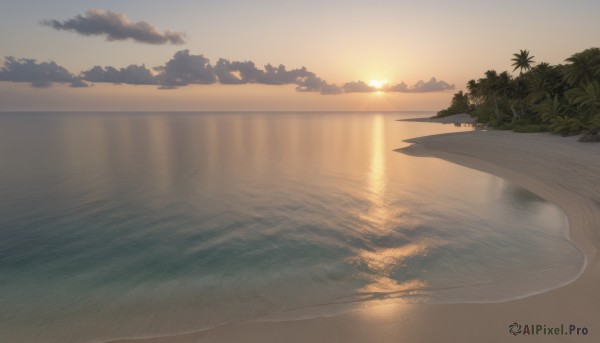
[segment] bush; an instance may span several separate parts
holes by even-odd
[[[500,124],[495,126],[496,129],[501,130],[513,130],[515,124],[507,122],[504,122]]]

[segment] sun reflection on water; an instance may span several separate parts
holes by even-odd
[[[364,296],[365,300],[416,294],[418,290],[427,287],[426,282],[418,279],[398,281],[393,274],[402,266],[406,259],[419,255],[425,254],[431,243],[424,240],[395,247],[372,247],[372,249],[363,249],[359,251],[352,262],[366,267],[368,271],[363,277],[368,283],[357,291],[358,295]],[[367,176],[368,182],[368,198],[370,205],[366,212],[359,214],[359,218],[365,222],[365,232],[374,233],[380,236],[396,235],[394,230],[403,211],[396,205],[389,204],[386,200],[386,193],[385,136],[384,119],[381,115],[374,118],[372,137],[372,149],[370,163]]]

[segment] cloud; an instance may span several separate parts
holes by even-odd
[[[386,90],[390,92],[405,92],[405,93],[409,92],[409,88],[407,84],[404,81],[399,84],[397,84],[393,86],[388,87]]]
[[[70,87],[77,88],[84,88],[89,87],[94,85],[86,84],[83,80],[79,79],[75,79],[70,83]]]
[[[163,89],[170,89],[174,86],[182,86],[188,84],[208,84],[217,82],[228,85],[247,84],[286,85],[297,85],[296,90],[302,92],[320,92],[325,88],[326,93],[340,93],[333,89],[334,85],[329,85],[304,67],[297,69],[288,70],[284,65],[275,66],[268,64],[262,69],[257,68],[253,61],[231,61],[220,58],[212,68],[208,60],[201,55],[190,55],[188,49],[177,53],[172,60],[162,67],[154,68],[161,73],[158,76]]]
[[[315,89],[320,79],[317,78],[315,74],[309,71],[304,67],[297,69],[287,70],[285,66],[281,64],[277,67],[272,66],[271,64],[267,64],[264,71],[258,76],[257,83],[274,85],[295,84],[302,88],[311,89]]]
[[[304,67],[297,69],[288,70],[283,64],[276,67],[270,64],[266,65],[263,70],[257,68],[253,62],[249,61],[231,61],[224,59],[219,59],[215,65],[214,70],[220,83],[223,84],[241,84],[254,83],[272,85],[281,85],[292,84],[297,86],[295,89],[300,92],[319,92],[322,94],[338,94],[343,93],[343,89],[333,84],[329,84]]]
[[[330,95],[341,94],[344,92],[343,88],[333,84],[324,83],[321,87],[320,92],[321,94],[326,95]]]
[[[84,80],[101,83],[103,82],[119,84],[146,85],[156,85],[157,81],[154,75],[143,65],[139,66],[135,65],[131,65],[127,67],[119,69],[109,66],[103,68],[99,66],[96,66],[87,71],[83,71],[81,76]]]
[[[167,62],[164,66],[153,68],[160,73],[156,76],[161,86],[174,87],[183,86],[191,84],[212,84],[218,81],[213,68],[210,64],[208,59],[201,55],[191,55],[188,49],[176,52],[172,59]]]
[[[249,61],[235,61],[231,62],[228,60],[220,58],[217,62],[214,69],[220,83],[225,84],[235,84],[258,83],[264,83],[262,81],[264,77],[264,71],[257,68],[253,62]]]
[[[68,70],[52,61],[48,62],[37,63],[35,59],[18,59],[9,56],[5,58],[3,66],[0,70],[0,81],[21,82],[30,82],[33,87],[40,88],[45,88],[50,86],[53,82],[66,83],[70,83],[71,87],[85,87],[89,86],[79,78],[70,73]]]
[[[438,81],[434,76],[429,81],[425,82],[421,80],[411,87],[409,87],[406,83],[402,82],[399,84],[390,87],[385,90],[391,92],[414,93],[423,93],[436,92],[455,89],[455,85],[453,83],[452,85],[442,80]]]
[[[135,22],[131,22],[125,15],[107,10],[94,9],[90,9],[83,15],[78,15],[73,18],[64,21],[52,20],[47,20],[41,21],[41,24],[58,30],[73,31],[82,35],[89,36],[105,36],[108,41],[122,40],[131,39],[140,43],[157,44],[172,44],[177,45],[185,43],[185,34],[166,30],[162,33],[153,25],[143,21]]]
[[[192,55],[189,50],[182,50],[175,53],[173,57],[162,66],[148,68],[144,65],[130,65],[124,68],[94,66],[77,76],[53,62],[38,63],[32,59],[18,59],[7,57],[0,72],[0,81],[29,82],[35,87],[49,87],[53,82],[68,83],[73,87],[89,87],[85,82],[143,85],[157,85],[161,89],[174,89],[192,84],[209,84],[220,83],[226,85],[249,84],[282,85],[294,85],[297,92],[316,92],[326,95],[349,93],[390,92],[413,93],[437,92],[454,89],[455,85],[433,78],[426,82],[422,80],[410,87],[404,82],[380,89],[371,86],[361,80],[348,82],[340,86],[328,83],[305,67],[288,70],[285,65],[274,66],[270,64],[265,65],[263,69],[258,68],[253,61],[231,61],[221,58],[212,66],[208,58],[201,55]]]
[[[345,83],[343,86],[344,92],[349,93],[355,93],[357,92],[359,93],[374,92],[379,90],[375,88],[368,85],[363,81],[358,80],[360,81],[354,81]]]
[[[323,92],[323,88],[327,86],[332,86],[334,85],[329,85],[323,80],[311,72],[309,72],[305,75],[299,76],[295,78],[293,84],[296,84],[297,86],[295,89],[300,92]]]

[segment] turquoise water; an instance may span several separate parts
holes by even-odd
[[[561,210],[540,198],[497,177],[435,159],[410,157],[393,151],[408,138],[437,133],[472,130],[448,125],[402,122],[395,119],[432,115],[425,113],[0,113],[0,342],[74,342],[105,341],[111,338],[170,334],[299,309],[316,308],[322,311],[334,304],[389,299],[404,302],[488,302],[520,297],[564,284],[577,276],[584,262],[581,252],[567,239],[568,223]]]

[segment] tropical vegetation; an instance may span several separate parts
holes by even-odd
[[[482,77],[476,80],[470,80],[467,84],[467,93],[460,91],[455,94],[449,107],[439,112],[437,116],[445,116],[460,113],[469,113],[476,118],[478,122],[499,129],[511,129],[518,132],[527,132],[550,131],[557,134],[570,135],[585,133],[588,139],[600,140],[600,48],[591,48],[574,54],[565,60],[566,64],[552,65],[543,62],[536,64],[528,50],[521,50],[512,57],[513,72],[519,70],[519,74],[514,76],[507,71],[499,73],[494,70],[487,70]]]

